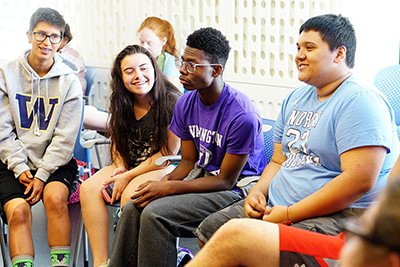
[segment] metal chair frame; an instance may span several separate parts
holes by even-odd
[[[1,250],[2,254],[3,264],[4,267],[8,267],[9,266],[8,261],[8,256],[6,248],[7,236],[7,225],[5,221],[3,219],[3,211],[1,205],[0,207],[0,215],[1,213],[0,220],[0,242]]]
[[[73,267],[79,266],[78,263],[79,252],[80,252],[81,241],[83,238],[84,254],[83,253],[84,260],[84,266],[87,267],[89,266],[89,244],[87,235],[86,231],[84,227],[84,221],[83,223],[82,213],[80,212],[79,224],[78,229],[75,251],[73,262]],[[85,156],[81,158],[77,158],[81,161],[86,162],[85,172],[88,172],[88,177],[91,178],[91,166],[92,166],[90,162],[91,158],[90,156],[91,152],[91,148],[96,145],[106,144],[110,144],[110,139],[93,139],[85,141],[83,144],[80,139],[80,143],[78,144],[79,150],[83,149]],[[116,205],[111,205],[114,206]]]

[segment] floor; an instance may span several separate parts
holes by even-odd
[[[33,216],[32,232],[35,246],[35,266],[44,267],[51,267],[50,254],[50,250],[47,243],[46,214],[42,202],[40,202],[32,208]],[[78,202],[77,204],[69,204],[69,210],[72,227],[72,238],[71,251],[70,266],[72,266],[76,241],[76,238],[79,221],[80,206]],[[199,248],[197,243],[197,239],[193,238],[180,238],[180,246],[186,247],[194,254],[198,252]],[[110,219],[110,240],[112,240],[114,235],[113,228],[114,219],[112,215],[115,208],[113,207],[108,207]],[[79,257],[78,266],[83,266],[83,251],[81,246]],[[89,267],[93,264],[91,252],[89,252]],[[112,242],[110,242],[110,250],[111,248]],[[8,250],[6,255],[9,257]],[[0,265],[2,264],[2,260],[0,260]]]

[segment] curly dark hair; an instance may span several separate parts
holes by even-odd
[[[224,68],[229,55],[230,49],[229,42],[223,34],[219,30],[209,27],[205,28],[201,28],[195,31],[187,37],[186,45],[190,47],[202,50],[206,53],[207,58],[210,63],[221,64]]]
[[[155,79],[153,87],[149,94],[149,103],[156,111],[156,115],[154,129],[154,134],[152,144],[152,153],[154,154],[160,151],[164,155],[171,154],[171,150],[168,146],[168,127],[170,123],[171,113],[173,111],[172,107],[167,104],[171,102],[175,104],[181,93],[174,85],[173,86],[159,68],[154,58],[148,50],[138,45],[128,45],[119,53],[114,61],[111,73],[111,80],[110,85],[111,89],[110,104],[110,112],[111,116],[107,131],[107,135],[111,138],[112,142],[111,151],[117,151],[124,162],[126,168],[129,169],[129,165],[130,159],[129,154],[128,135],[132,126],[127,118],[127,114],[134,114],[134,95],[126,89],[122,77],[121,62],[126,56],[140,53],[146,55],[150,60],[155,73]]]
[[[356,47],[356,37],[354,28],[349,19],[340,15],[328,14],[317,16],[308,19],[300,28],[299,33],[311,31],[319,32],[322,40],[327,43],[332,51],[342,46],[346,47],[346,63],[349,68],[353,68],[354,66]]]
[[[39,22],[46,22],[53,26],[55,26],[59,28],[62,36],[64,35],[65,24],[66,24],[64,19],[62,15],[57,11],[53,9],[49,8],[38,8],[32,15],[30,19],[30,22],[29,31],[33,31]]]

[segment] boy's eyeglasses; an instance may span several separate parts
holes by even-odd
[[[387,248],[391,251],[394,251],[400,253],[400,246],[397,244],[391,244],[386,240],[382,237],[379,236],[374,233],[363,233],[366,231],[363,231],[359,220],[350,220],[344,224],[344,229],[346,234],[346,238],[351,238],[351,236],[357,236],[375,245],[382,246]]]
[[[181,59],[175,59],[175,64],[179,71],[181,69],[184,64],[186,68],[186,70],[190,73],[194,73],[196,69],[196,67],[201,66],[212,66],[221,65],[219,64],[198,64],[191,62],[182,61]]]
[[[49,38],[50,42],[53,44],[59,44],[61,41],[63,37],[59,35],[55,34],[47,35],[45,33],[41,32],[30,32],[34,35],[34,39],[39,42],[43,42],[47,39],[45,38]]]

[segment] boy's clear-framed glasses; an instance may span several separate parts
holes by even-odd
[[[212,64],[198,64],[191,62],[182,61],[181,59],[175,59],[175,64],[179,71],[181,69],[184,64],[186,68],[186,70],[190,73],[194,73],[196,69],[196,67],[201,66],[212,66],[221,65],[216,63]]]
[[[382,246],[386,247],[387,248],[392,251],[394,251],[400,253],[400,246],[397,244],[392,244],[387,240],[386,239],[379,236],[375,233],[365,233],[362,228],[361,226],[362,220],[353,219],[346,222],[345,221],[344,227],[343,227],[346,234],[347,239],[352,237],[353,236],[357,236],[375,245]]]
[[[39,42],[44,42],[46,38],[50,38],[49,39],[52,44],[59,44],[61,41],[63,37],[60,35],[55,34],[47,35],[45,33],[41,32],[30,32],[34,35],[34,39]]]

